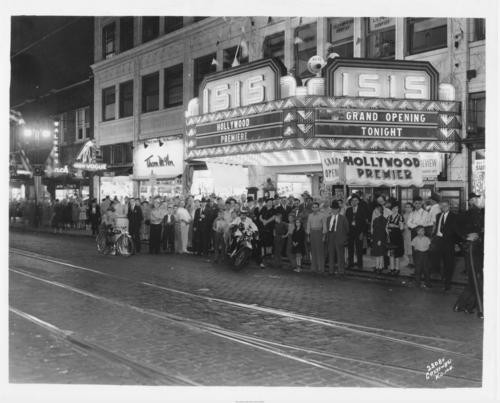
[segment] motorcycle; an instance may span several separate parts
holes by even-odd
[[[234,246],[228,255],[232,266],[234,271],[239,271],[248,264],[253,252],[253,244],[252,242],[256,234],[249,228],[246,229],[241,227],[236,227],[232,235]]]

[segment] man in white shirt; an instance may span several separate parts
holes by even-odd
[[[432,195],[430,199],[429,200],[431,206],[429,212],[431,219],[432,226],[436,224],[436,217],[440,212],[441,214],[441,209],[438,198],[436,195]]]
[[[248,217],[248,211],[245,209],[241,209],[240,214],[241,215],[237,217],[231,222],[230,226],[232,227],[236,226],[239,227],[241,223],[243,225],[244,230],[250,229],[254,232],[255,232],[259,231],[256,225],[252,220],[252,219]]]
[[[411,236],[412,240],[417,234],[415,229],[419,226],[423,226],[426,230],[430,227],[432,232],[432,219],[429,213],[423,209],[422,204],[423,204],[421,196],[414,199],[414,210],[409,214],[407,226],[411,231]],[[426,237],[431,235],[426,233]]]

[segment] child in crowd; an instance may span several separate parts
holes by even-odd
[[[425,228],[422,226],[418,226],[416,229],[417,235],[411,242],[413,249],[413,258],[415,266],[415,282],[417,286],[424,288],[430,288],[429,257],[429,252],[431,241],[425,234]],[[421,284],[421,278],[422,272],[424,277],[424,283]]]
[[[300,219],[295,219],[295,228],[292,235],[292,251],[295,255],[296,261],[296,268],[293,270],[296,272],[301,272],[301,268],[302,258],[305,254],[305,232]]]
[[[274,244],[274,259],[276,267],[281,268],[282,262],[282,253],[285,245],[288,229],[288,227],[286,223],[282,221],[282,213],[278,211],[275,215],[275,223],[273,232]]]

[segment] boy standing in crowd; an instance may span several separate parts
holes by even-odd
[[[430,239],[425,235],[425,231],[424,227],[420,225],[415,230],[417,235],[413,239],[411,242],[413,249],[413,256],[415,267],[415,282],[418,287],[422,286],[424,288],[430,288],[429,260]],[[421,286],[421,278],[423,272],[424,278],[424,282]]]

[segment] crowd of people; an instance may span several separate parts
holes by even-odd
[[[231,225],[242,220],[255,224],[259,235],[254,254],[255,259],[262,269],[269,264],[279,267],[286,266],[300,273],[306,264],[312,272],[343,276],[346,269],[365,266],[364,256],[369,254],[375,258],[374,272],[386,272],[397,277],[403,263],[414,269],[416,286],[431,287],[430,275],[433,271],[441,274],[444,288],[449,290],[454,271],[456,245],[460,245],[474,232],[481,241],[484,230],[483,210],[477,206],[478,195],[470,194],[470,210],[459,216],[452,212],[448,201],[439,199],[437,194],[424,201],[419,197],[401,207],[397,200],[379,194],[373,201],[370,196],[357,192],[345,200],[335,200],[331,198],[315,199],[306,193],[299,197],[278,197],[255,200],[246,194],[225,199],[215,196],[198,199],[191,197],[113,198],[108,196],[99,203],[96,199],[86,201],[76,198],[57,200],[38,206],[41,223],[48,220],[56,233],[69,229],[90,229],[95,236],[101,227],[108,225],[128,231],[134,241],[136,252],[141,253],[143,243],[147,243],[151,254],[168,253],[192,253],[205,256],[213,255],[214,262],[223,261],[231,241]],[[23,207],[18,203],[11,203],[11,216],[21,216]]]

